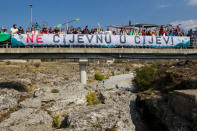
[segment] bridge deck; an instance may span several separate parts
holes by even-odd
[[[197,49],[163,49],[143,48],[0,48],[0,59],[28,59],[49,58],[63,59],[76,58],[119,58],[140,59],[158,59],[162,58],[160,59],[166,58],[164,59],[179,58],[197,58]]]

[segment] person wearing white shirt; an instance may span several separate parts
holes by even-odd
[[[112,30],[111,32],[109,28],[108,27],[106,32],[105,30],[105,35],[112,35]]]
[[[40,34],[39,33],[36,29],[35,27],[34,30],[32,32],[33,36],[34,35]]]
[[[11,29],[11,34],[17,34],[18,32],[18,28],[17,30],[16,25],[15,23]]]

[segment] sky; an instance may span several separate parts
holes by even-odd
[[[96,27],[99,22],[101,26],[105,27],[109,25],[128,25],[130,19],[132,22],[132,24],[140,23],[153,24],[167,24],[171,23],[173,24],[177,24],[181,23],[184,29],[197,27],[197,0],[1,0],[0,17],[0,27],[9,28],[14,24],[18,24],[16,25],[26,27],[30,24],[30,10],[29,3],[33,4],[33,21],[36,21],[40,23],[48,23],[48,26],[54,26],[76,18],[80,18],[80,21],[72,23],[72,26],[77,27],[82,27],[88,25],[91,27]]]

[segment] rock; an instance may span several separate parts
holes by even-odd
[[[35,90],[33,96],[34,97],[38,97],[43,95],[44,94],[44,90],[40,88],[39,88]]]
[[[135,131],[136,122],[135,119],[136,113],[131,104],[131,101],[135,101],[136,95],[125,89],[132,87],[131,79],[133,74],[128,74],[115,76],[106,81],[106,84],[113,85],[106,89],[102,89],[102,83],[96,81],[92,83],[94,85],[86,85],[90,88],[85,88],[79,81],[79,69],[78,65],[74,68],[68,70],[66,64],[62,63],[57,66],[50,63],[46,64],[41,64],[39,68],[35,68],[34,65],[27,65],[22,68],[17,65],[13,67],[13,70],[7,69],[0,73],[2,75],[9,71],[8,76],[0,78],[1,81],[5,81],[10,80],[17,81],[17,83],[8,82],[1,84],[0,82],[0,88],[2,84],[7,85],[0,89],[0,110],[8,110],[16,106],[18,109],[8,113],[6,119],[3,119],[0,125],[0,130],[2,129],[6,131],[52,131],[52,130],[63,131],[99,131],[112,130],[114,129],[118,131]],[[88,106],[87,104],[86,95],[91,89],[98,94],[98,98],[101,102],[101,104]],[[115,67],[101,66],[102,67],[97,66],[98,71],[102,71],[106,75],[111,75],[111,70],[119,68],[121,70],[115,72],[120,74],[125,70],[119,67],[113,68]],[[53,122],[57,113],[60,114],[61,129],[54,129]],[[94,73],[90,71],[87,77],[93,77]],[[34,89],[30,92],[26,92],[30,86]],[[54,89],[58,90],[55,94],[52,90]],[[114,88],[118,83],[119,89]],[[65,74],[70,77],[65,79]],[[90,69],[96,71],[92,66]]]
[[[196,89],[193,89],[189,90],[179,90],[179,91],[177,90],[172,92],[169,96],[169,105],[175,112],[176,113],[183,117],[189,119],[187,120],[192,120],[192,114],[193,110],[197,110],[197,91]]]
[[[30,108],[24,108],[26,109],[22,109],[15,112],[11,114],[9,118],[0,123],[0,128],[3,128],[8,127],[12,125],[13,125],[13,123],[15,124],[26,121],[24,119],[28,117],[28,116],[32,116],[30,115],[32,114],[34,110]]]
[[[61,123],[60,127],[62,128],[66,128],[70,126],[71,122],[71,120],[69,116],[67,115],[63,120]]]
[[[18,101],[20,98],[20,93],[17,91],[13,89],[9,90],[10,89],[1,89],[0,92],[0,111],[3,110],[4,110],[17,106],[18,102]]]
[[[120,88],[124,88],[122,87],[126,88],[130,88],[131,86],[132,78],[133,80],[134,76],[133,74],[122,74],[124,75],[111,76],[110,79],[104,81],[104,87],[107,88],[118,88],[116,87]]]
[[[20,107],[25,108],[40,108],[41,107],[41,103],[40,99],[32,98],[28,99],[27,99],[19,104]]]
[[[41,131],[52,131],[52,119],[49,114],[45,111],[41,111],[37,113],[36,113],[34,109],[26,108],[25,108],[11,114],[9,118],[1,123],[0,124],[0,128],[5,129],[11,131],[32,131],[36,130]]]
[[[108,128],[112,128],[115,127],[117,131],[125,131],[129,130],[134,131],[135,129],[135,124],[134,126],[132,119],[131,121],[130,108],[130,101],[136,98],[136,96],[132,93],[119,90],[118,93],[122,95],[117,95],[117,90],[113,90],[107,91],[101,90],[101,92],[100,92],[103,96],[105,100],[105,104],[101,104],[93,106],[85,106],[78,108],[67,109],[67,113],[68,113],[71,120],[70,127],[73,127],[76,131],[85,130],[104,130]]]
[[[145,120],[150,127],[150,129],[154,129],[158,130],[159,129],[162,131],[168,130],[173,131],[175,130],[191,131],[192,127],[192,123],[184,116],[183,118],[181,115],[178,114],[183,114],[187,112],[187,104],[190,104],[184,101],[186,101],[185,98],[179,98],[178,94],[177,97],[174,97],[174,95],[170,95],[168,101],[166,101],[166,98],[161,95],[155,93],[145,97],[142,95],[138,95],[137,102],[137,108],[141,115]],[[174,110],[176,108],[179,110]],[[181,111],[177,113],[176,114],[177,111]],[[171,107],[175,107],[174,109]],[[186,109],[185,111],[183,110]]]

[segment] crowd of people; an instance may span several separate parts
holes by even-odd
[[[190,30],[187,33],[183,30],[179,28],[179,26],[174,27],[176,28],[167,28],[163,26],[151,29],[139,28],[129,28],[129,29],[123,26],[119,28],[112,28],[108,27],[105,32],[101,27],[101,29],[95,28],[89,29],[88,26],[85,26],[85,28],[79,28],[81,27],[75,28],[67,27],[66,29],[62,28],[60,29],[55,26],[53,27],[55,28],[47,28],[49,27],[38,29],[38,27],[34,27],[32,24],[31,28],[27,28],[25,31],[21,26],[17,28],[17,26],[15,23],[12,28],[11,28],[9,33],[7,30],[7,29],[0,28],[0,34],[8,34],[6,33],[15,34],[56,34],[96,34],[115,35],[125,35],[144,36],[192,36],[194,31]]]

